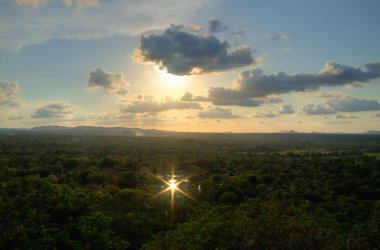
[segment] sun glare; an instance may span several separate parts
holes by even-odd
[[[169,188],[173,190],[176,189],[177,189],[177,185],[176,180],[172,179],[170,180],[169,181]]]
[[[183,83],[189,78],[188,76],[184,76],[174,75],[165,71],[166,70],[160,70],[159,68],[155,67],[155,71],[159,73],[161,80],[162,83],[167,86],[174,87],[175,87],[182,84]]]
[[[174,179],[173,180],[174,173],[172,173],[172,176],[170,180],[165,180],[162,176],[156,175],[157,178],[167,185],[167,187],[163,190],[155,195],[156,197],[164,194],[165,193],[170,191],[170,204],[172,217],[174,214],[174,210],[175,196],[176,191],[186,197],[195,202],[197,202],[196,200],[180,188],[179,186],[183,183],[188,181],[187,179],[183,179],[178,181]]]

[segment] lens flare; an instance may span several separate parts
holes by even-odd
[[[169,188],[173,190],[177,189],[177,182],[176,184],[177,181],[173,179],[172,179],[170,180],[169,181]]]
[[[157,175],[157,178],[167,185],[167,187],[163,190],[160,192],[156,194],[156,197],[161,195],[169,191],[171,191],[171,212],[172,218],[174,215],[174,208],[175,192],[178,191],[178,193],[179,193],[193,201],[197,202],[197,201],[184,191],[179,188],[179,187],[183,182],[187,182],[187,179],[183,179],[178,181],[173,178],[174,174],[173,172],[171,179],[167,181],[161,176]]]

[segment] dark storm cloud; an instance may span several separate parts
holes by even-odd
[[[338,112],[350,112],[371,111],[380,110],[380,104],[378,101],[372,100],[359,99],[350,97],[344,97],[340,98],[331,99],[323,103],[319,104],[308,104],[301,109],[307,114],[312,115],[321,115],[334,114]]]
[[[103,89],[106,93],[119,95],[123,96],[123,95],[127,94],[128,90],[127,91],[126,87],[128,84],[124,77],[125,76],[121,73],[113,73],[100,68],[95,68],[88,73],[88,88],[103,88]]]
[[[252,98],[264,97],[270,95],[278,95],[293,92],[302,92],[316,90],[323,86],[337,86],[348,85],[356,82],[365,83],[380,77],[380,62],[370,62],[365,65],[365,69],[343,65],[333,62],[327,62],[320,72],[313,74],[307,74],[305,73],[289,75],[283,72],[266,75],[261,69],[254,69],[241,72],[236,82],[237,87],[232,89],[221,87],[210,89],[208,97],[214,101],[219,100],[226,103],[229,100],[249,100]]]
[[[40,108],[35,111],[31,116],[33,118],[62,118],[66,117],[66,116],[74,113],[74,108],[70,105],[63,103],[53,103]]]
[[[217,107],[203,111],[201,111],[198,113],[198,117],[200,118],[219,119],[225,119],[242,118],[242,116],[235,114],[233,114],[231,110],[218,107]]]
[[[173,26],[165,30],[163,34],[153,34],[146,36],[142,36],[140,40],[140,47],[135,51],[134,58],[137,61],[153,63],[169,73],[176,75],[187,75],[223,71],[245,66],[252,64],[254,60],[249,46],[241,46],[235,49],[231,49],[230,44],[226,41],[221,42],[219,39],[212,35],[204,35],[192,32],[183,26]]]
[[[174,110],[195,109],[201,109],[201,106],[197,103],[190,102],[170,101],[171,100],[163,102],[145,101],[141,101],[135,102],[130,105],[121,107],[120,110],[125,113],[154,113],[161,112],[169,110]]]
[[[211,34],[221,32],[228,29],[228,27],[224,25],[221,21],[213,17],[212,17],[208,19],[208,25],[209,33]]]

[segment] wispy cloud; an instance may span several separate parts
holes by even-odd
[[[278,116],[278,114],[271,111],[262,111],[258,112],[252,117],[257,118],[274,118]]]
[[[273,41],[283,40],[287,40],[288,38],[288,37],[285,33],[279,32],[281,33],[278,33],[269,37],[268,40]]]
[[[81,40],[94,39],[118,35],[123,36],[135,36],[144,32],[156,29],[163,29],[173,23],[179,23],[184,22],[198,10],[208,4],[209,0],[184,0],[180,1],[172,0],[150,0],[128,1],[121,0],[107,1],[99,1],[96,8],[87,8],[81,12],[73,11],[72,8],[76,10],[95,5],[98,1],[90,0],[65,1],[60,4],[53,4],[53,0],[48,2],[35,0],[18,0],[21,5],[32,7],[39,7],[38,11],[33,8],[22,8],[7,2],[2,4],[0,11],[0,50],[19,50],[26,46],[43,43],[53,38],[64,39],[72,39]]]
[[[26,7],[38,8],[39,7],[47,3],[47,0],[14,0],[15,4],[19,6]]]
[[[161,102],[152,100],[136,101],[131,104],[123,105],[122,104],[120,108],[121,112],[126,113],[154,113],[166,111],[170,110],[174,110],[197,109],[202,109],[199,103],[187,102],[183,102],[175,100],[170,100],[170,97],[168,100],[161,101]]]
[[[88,7],[92,7],[98,5],[98,0],[62,0],[62,2],[68,7],[72,7],[73,5],[78,12],[84,8]]]

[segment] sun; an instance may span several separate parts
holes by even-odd
[[[160,82],[164,85],[171,87],[175,87],[181,85],[186,82],[189,78],[190,77],[186,75],[182,76],[176,75],[169,73],[165,70],[160,69],[157,67],[155,67],[155,71],[159,74]]]
[[[157,178],[167,185],[167,187],[163,190],[155,195],[157,197],[165,193],[170,191],[170,195],[171,199],[170,198],[171,215],[174,216],[174,212],[175,194],[176,192],[180,193],[191,200],[195,202],[197,202],[196,200],[184,191],[179,187],[182,183],[187,182],[189,181],[186,179],[179,180],[179,181],[174,179],[174,172],[173,172],[171,177],[169,180],[165,180],[162,176],[156,175]]]
[[[176,184],[177,181],[173,179],[169,180],[169,187],[172,191],[173,190],[177,189],[177,182]]]

